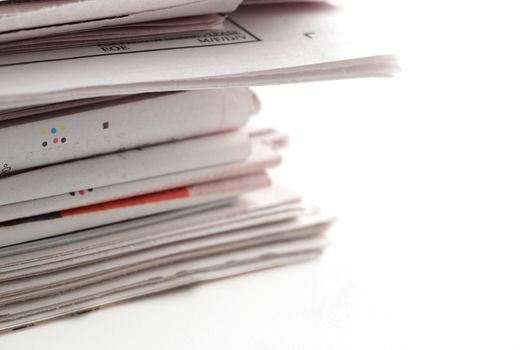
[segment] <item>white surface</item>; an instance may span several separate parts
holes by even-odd
[[[403,73],[397,79],[351,81],[258,89],[264,108],[259,119],[291,133],[291,144],[282,167],[273,176],[304,193],[340,218],[331,232],[332,244],[321,261],[245,276],[162,295],[0,337],[0,349],[86,349],[114,347],[125,349],[511,349],[523,348],[522,216],[523,198],[521,78],[520,11],[501,4],[444,2],[403,4],[368,0],[354,6],[355,20],[400,39]]]

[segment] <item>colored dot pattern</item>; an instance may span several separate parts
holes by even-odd
[[[78,193],[79,196],[83,196],[87,193],[85,192],[93,192],[93,190],[94,189],[90,188],[86,190],[81,190],[77,192],[69,192],[70,196],[74,197]]]
[[[46,148],[47,147],[48,147],[51,142],[56,145],[57,144],[61,143],[63,144],[67,142],[67,138],[65,137],[61,137],[61,138],[56,135],[60,132],[65,132],[65,125],[62,124],[57,127],[52,127],[48,129],[44,128],[41,129],[41,135],[44,136],[50,135],[54,135],[54,136],[51,140],[42,142],[42,147]]]

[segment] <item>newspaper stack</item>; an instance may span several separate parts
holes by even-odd
[[[398,70],[393,56],[354,45],[341,10],[322,3],[260,4],[268,1],[252,1],[229,14],[239,6],[239,0],[87,1],[62,1],[0,1],[0,173],[0,331],[16,329],[61,316],[80,313],[125,300],[189,284],[294,263],[317,257],[326,246],[325,232],[333,218],[301,200],[299,196],[272,183],[265,171],[281,164],[280,148],[287,144],[287,137],[272,129],[246,128],[249,118],[259,110],[259,100],[247,86],[366,76],[387,76]]]

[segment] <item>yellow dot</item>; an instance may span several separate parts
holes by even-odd
[[[41,133],[43,136],[47,135],[47,132],[45,128],[44,127],[41,131]]]
[[[65,126],[64,125],[60,125],[59,127],[60,131],[63,131],[61,132],[65,131]]]

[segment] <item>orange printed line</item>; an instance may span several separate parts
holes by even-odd
[[[98,204],[62,211],[61,212],[62,217],[78,215],[98,212],[115,209],[127,207],[160,202],[172,200],[176,199],[189,198],[189,192],[187,187],[182,187],[173,189],[160,192],[116,200]]]

